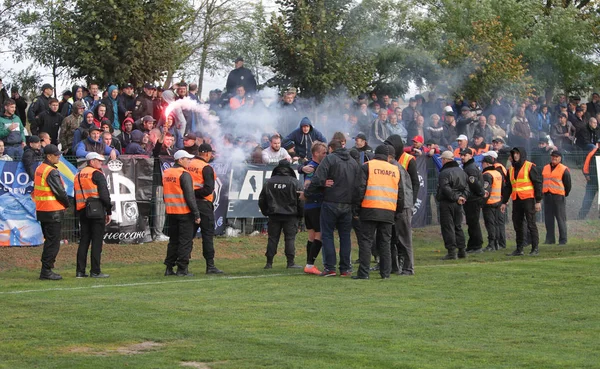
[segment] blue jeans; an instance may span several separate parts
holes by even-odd
[[[340,260],[339,267],[340,273],[351,270],[351,240],[352,218],[352,205],[339,203],[323,202],[321,209],[321,216],[320,220],[323,262],[325,270],[331,271],[335,271],[337,262],[334,240],[334,231],[337,227],[340,240]]]

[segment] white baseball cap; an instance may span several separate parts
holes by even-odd
[[[468,141],[468,139],[466,135],[462,134],[458,136],[457,141],[463,140]]]
[[[448,106],[444,107],[444,112],[453,112],[453,110],[451,106]]]
[[[499,158],[498,157],[498,155],[496,151],[493,151],[491,150],[482,154],[483,157],[489,156],[495,159]]]
[[[174,159],[177,160],[184,158],[190,158],[190,159],[194,158],[194,155],[191,154],[184,150],[178,150],[174,155]]]
[[[101,155],[95,152],[89,152],[85,157],[85,158],[87,161],[96,159],[99,160],[103,161],[105,160],[104,156]]]

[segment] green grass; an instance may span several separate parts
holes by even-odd
[[[229,256],[216,264],[229,273],[224,277],[208,277],[202,274],[189,279],[162,276],[163,245],[130,246],[131,252],[145,248],[157,254],[155,261],[121,262],[113,258],[122,248],[107,248],[103,271],[112,275],[108,280],[74,279],[74,262],[62,262],[58,269],[66,279],[57,283],[35,280],[37,269],[17,266],[0,271],[0,368],[178,368],[184,362],[195,362],[199,368],[577,368],[600,368],[600,246],[594,241],[574,238],[567,247],[542,246],[540,257],[509,258],[499,252],[479,255],[465,260],[442,262],[438,227],[416,231],[416,277],[397,277],[382,282],[375,273],[369,281],[355,281],[343,278],[321,278],[286,270],[283,256],[278,255],[273,271],[263,271],[265,237],[219,240],[216,248]],[[0,259],[6,259],[10,253],[21,253],[26,259],[39,258],[40,249],[0,250]],[[162,345],[136,354],[124,352],[131,344],[153,341]],[[201,273],[203,263],[197,246],[190,270]],[[304,260],[303,246],[306,234],[300,234],[297,243],[299,264]],[[60,253],[73,252],[67,248]]]

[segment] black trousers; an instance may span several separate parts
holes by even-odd
[[[290,217],[269,217],[267,231],[268,229],[268,241],[265,255],[267,258],[267,262],[272,263],[274,258],[277,253],[278,244],[280,239],[281,233],[283,230],[285,246],[284,250],[288,264],[294,262],[295,256],[295,239],[297,231],[297,217],[292,216]]]
[[[546,229],[546,234],[545,243],[555,244],[555,218],[558,225],[559,237],[559,244],[566,244],[567,240],[566,205],[566,200],[565,196],[548,193],[545,193],[543,198],[545,223]]]
[[[193,240],[195,225],[193,214],[168,214],[167,216],[169,227],[169,242],[167,248],[167,253],[164,264],[171,268],[176,265],[179,269],[183,270],[187,269],[193,247]]]
[[[202,245],[202,253],[205,260],[213,260],[215,255],[214,246],[215,223],[214,220],[214,206],[212,202],[203,200],[198,200],[196,201],[200,214],[201,221],[199,225],[195,224],[193,236],[196,236],[198,229],[201,229]]]
[[[77,252],[77,264],[76,271],[79,272],[85,273],[87,260],[88,251],[91,242],[91,273],[98,274],[101,272],[100,263],[101,265],[101,257],[103,242],[105,231],[105,219],[92,219],[86,218],[85,210],[78,212],[81,235]]]
[[[394,247],[397,251],[396,252],[399,258],[403,258],[402,271],[414,273],[414,257],[412,243],[412,228],[411,224],[412,220],[412,210],[410,207],[395,215],[395,222],[392,233],[392,254],[394,254]]]
[[[455,202],[442,201],[439,203],[440,225],[445,247],[448,251],[452,251],[456,249],[465,249],[465,237],[462,228],[462,206]]]
[[[369,276],[370,262],[373,242],[376,240],[376,248],[378,252],[380,260],[380,273],[381,277],[389,277],[391,270],[391,251],[390,246],[393,224],[373,221],[363,220],[361,223],[361,231],[358,236],[359,252],[359,258],[360,262],[358,270],[358,276]]]
[[[499,248],[506,248],[506,232],[505,234],[507,215],[507,209],[503,214],[498,208],[498,212],[496,220],[497,220],[497,230],[496,234],[497,240],[497,244]]]
[[[464,209],[468,231],[469,238],[467,244],[467,250],[476,250],[482,248],[483,240],[480,223],[481,205],[481,200],[475,200],[466,202],[463,207]]]
[[[517,248],[523,248],[528,244],[525,239],[525,227],[528,230],[531,238],[530,240],[533,248],[537,248],[539,245],[539,235],[536,223],[535,199],[526,199],[524,200],[518,199],[513,201],[513,205],[512,220],[516,235],[516,240]]]
[[[500,206],[489,206],[485,205],[482,209],[483,216],[486,229],[488,233],[488,245],[492,247],[498,246],[499,230],[499,223],[502,221],[499,219],[505,215],[500,211]]]
[[[42,269],[49,270],[54,268],[55,261],[58,254],[60,248],[61,232],[61,222],[41,222],[42,233],[43,233],[45,240],[44,242],[42,255],[41,257]]]

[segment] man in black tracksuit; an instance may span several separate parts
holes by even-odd
[[[259,196],[259,206],[263,215],[268,216],[268,240],[267,249],[265,255],[267,259],[264,269],[271,269],[276,254],[281,232],[283,229],[285,244],[285,253],[287,261],[287,268],[303,268],[295,263],[295,238],[297,231],[297,221],[303,210],[298,192],[301,188],[295,174],[288,161],[284,159],[280,161],[278,166],[274,168],[271,178],[266,182]]]
[[[64,118],[58,111],[58,100],[51,98],[49,101],[49,110],[43,112],[39,115],[37,119],[30,123],[30,129],[32,135],[38,135],[43,132],[49,133],[51,139],[51,143],[58,146],[58,134],[61,127],[62,122]]]
[[[141,92],[135,100],[135,107],[133,112],[133,116],[134,122],[146,116],[152,116],[154,108],[153,95],[156,89],[151,83],[145,83],[142,94]]]
[[[39,116],[42,113],[49,110],[49,101],[51,97],[53,91],[53,87],[49,84],[44,84],[42,87],[42,94],[35,98],[34,99],[27,112],[27,120],[31,123],[35,121]],[[25,125],[25,122],[22,123]]]
[[[458,163],[454,160],[453,153],[449,151],[445,151],[441,156],[443,165],[439,174],[438,187],[436,198],[439,203],[440,224],[445,246],[449,253],[441,259],[444,260],[450,260],[460,258],[466,258],[464,233],[461,226],[462,220],[462,206],[466,201],[470,194],[467,177],[467,174],[459,167]]]
[[[485,193],[483,187],[483,180],[481,172],[474,161],[473,156],[473,152],[469,147],[460,152],[461,161],[463,162],[463,169],[467,175],[470,194],[464,206],[464,208],[468,230],[469,238],[466,251],[469,253],[481,253],[483,241],[481,229],[479,221],[481,212],[482,200]]]
[[[506,204],[512,197],[513,203],[512,220],[516,235],[516,250],[507,256],[523,256],[523,249],[526,244],[525,237],[525,221],[531,238],[532,249],[529,255],[538,255],[539,235],[535,219],[535,213],[541,211],[541,201],[543,196],[542,187],[542,177],[539,171],[534,164],[526,160],[527,156],[526,150],[521,147],[516,147],[511,150],[511,158],[512,166],[509,171],[506,191],[503,191],[503,203],[501,206],[501,211],[505,212]],[[525,182],[518,182],[518,180],[527,177]]]

